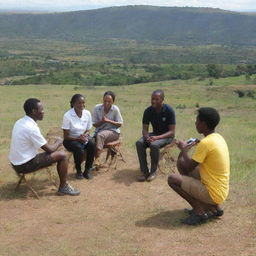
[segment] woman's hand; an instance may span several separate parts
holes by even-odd
[[[88,134],[83,134],[79,136],[79,142],[84,143],[84,144],[88,142]]]
[[[102,122],[105,123],[111,122],[110,121],[110,119],[109,119],[105,116],[102,117]]]

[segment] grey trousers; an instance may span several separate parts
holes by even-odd
[[[149,146],[150,149],[151,165],[150,173],[154,173],[157,171],[158,161],[159,163],[160,148],[161,148],[172,142],[173,138],[173,137],[162,139],[157,140],[151,143],[148,143],[142,136],[136,143],[137,154],[139,159],[140,167],[141,172],[147,175],[149,174],[149,170],[147,160],[146,150]],[[154,136],[154,134],[150,132],[150,136]]]

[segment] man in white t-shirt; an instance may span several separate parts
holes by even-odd
[[[74,188],[70,185],[67,182],[68,161],[65,152],[61,151],[56,151],[62,143],[62,139],[60,138],[56,140],[55,144],[49,145],[42,135],[36,122],[43,119],[44,113],[42,104],[39,99],[30,98],[25,101],[24,108],[26,115],[15,123],[12,133],[11,147],[10,150],[9,159],[13,167],[18,174],[34,172],[35,171],[49,166],[54,163],[57,163],[57,169],[60,180],[60,184],[58,194],[63,195],[67,194],[70,195],[79,195],[80,191]],[[38,153],[38,149],[42,148],[46,152],[42,153]]]

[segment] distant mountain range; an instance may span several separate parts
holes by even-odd
[[[134,6],[128,6],[124,7],[115,7],[92,10],[59,13],[29,14],[22,14],[16,13],[10,14],[0,13],[0,38],[23,38],[52,39],[76,41],[94,41],[107,39],[111,39],[149,41],[160,43],[177,44],[185,45],[190,44],[213,44],[249,46],[256,46],[256,15],[252,13],[241,13],[208,8],[174,7]]]

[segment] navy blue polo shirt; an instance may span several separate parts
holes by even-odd
[[[171,125],[175,125],[176,123],[175,117],[175,113],[172,107],[167,104],[163,104],[163,107],[161,111],[160,112],[156,112],[156,110],[151,106],[147,108],[144,112],[143,119],[143,124],[147,124],[148,126],[151,122],[151,124],[153,128],[153,133],[157,135],[160,135],[165,133],[169,131],[169,126]]]

